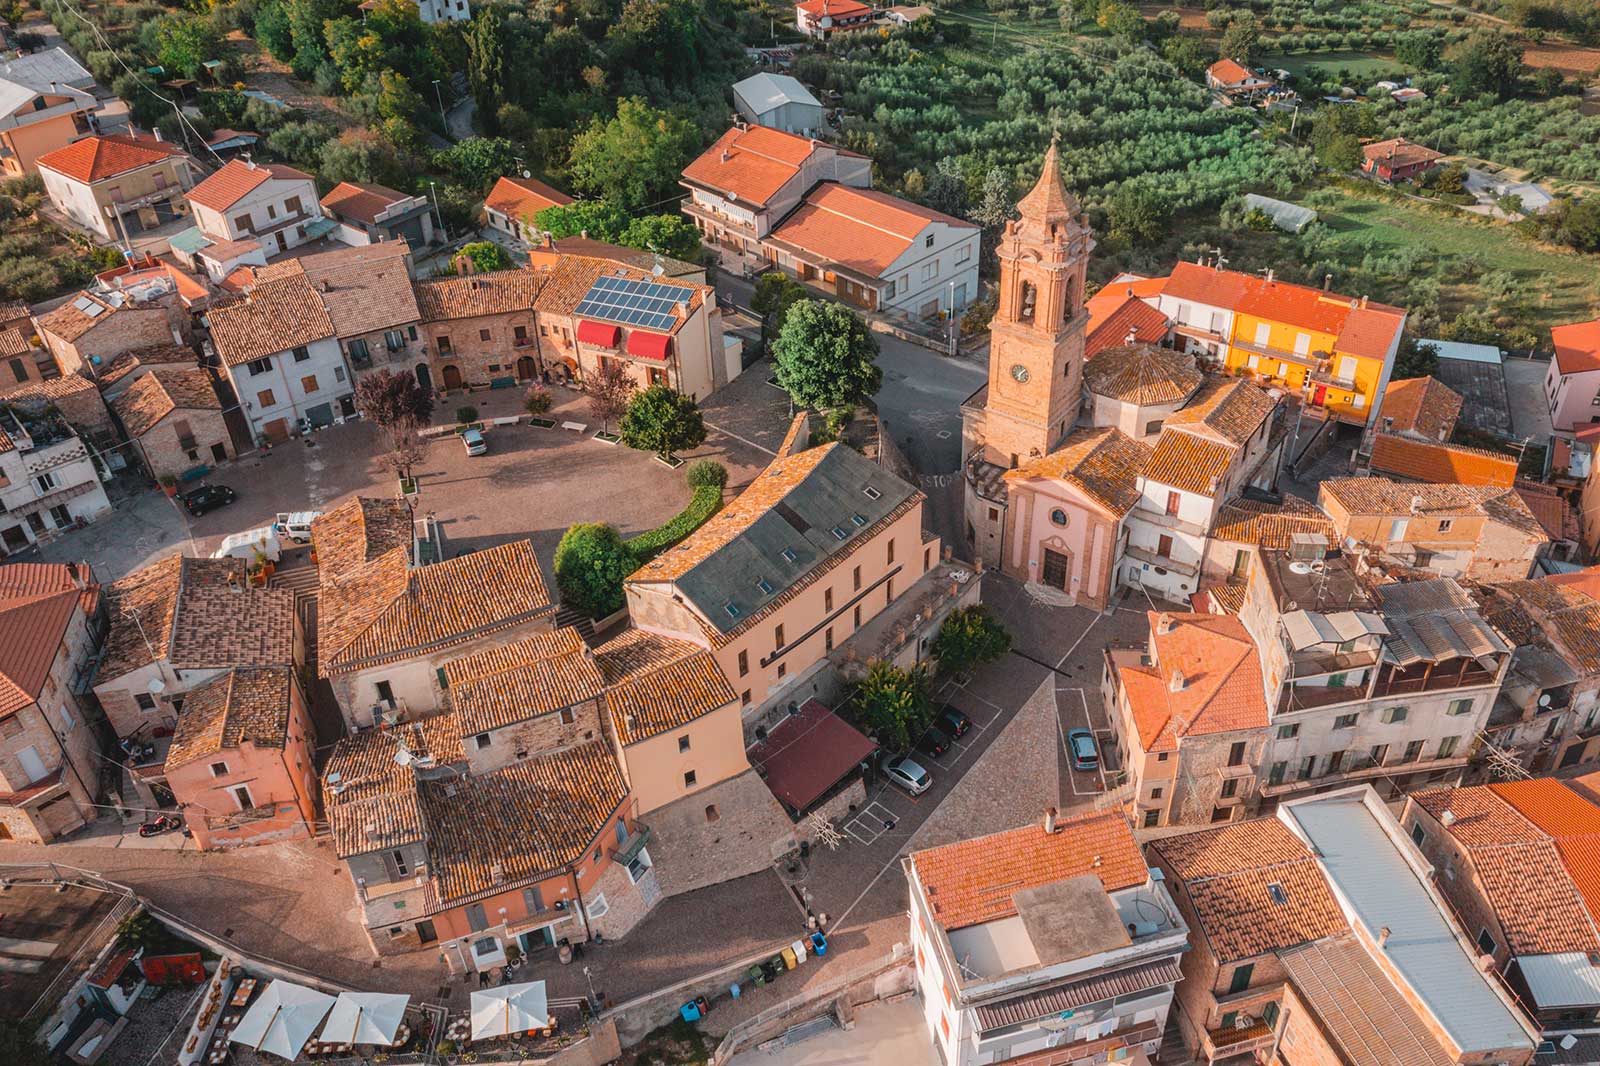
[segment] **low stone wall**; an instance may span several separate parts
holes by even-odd
[[[614,1022],[624,1048],[637,1043],[647,1034],[679,1017],[679,1007],[687,1001],[703,996],[710,1000],[726,998],[730,984],[744,982],[746,972],[751,965],[766,960],[792,943],[793,937],[769,945],[759,952],[734,961],[720,968],[624,1003],[606,1012],[601,1018]]]

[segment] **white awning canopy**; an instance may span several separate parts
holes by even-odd
[[[531,1030],[545,1028],[550,1024],[545,982],[537,982],[504,985],[471,993],[471,1034],[473,1040],[506,1036]]]
[[[249,1009],[230,1037],[231,1041],[290,1060],[294,1060],[335,1002],[335,997],[322,992],[278,979],[270,985]]]
[[[392,1044],[402,1022],[409,999],[408,995],[362,992],[344,992],[339,996],[322,1030],[319,1040],[328,1043],[387,1045]]]

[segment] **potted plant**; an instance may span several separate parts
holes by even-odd
[[[163,492],[170,498],[176,497],[177,493],[177,480],[175,476],[170,474],[162,474],[158,480]]]
[[[258,546],[254,551],[254,563],[252,571],[261,573],[263,580],[271,577],[275,571],[275,565]]]

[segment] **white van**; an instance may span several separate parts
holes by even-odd
[[[250,563],[254,561],[258,552],[274,563],[281,559],[281,543],[272,525],[229,535],[223,540],[219,549],[213,553],[213,558],[238,558]]]
[[[319,518],[322,512],[308,511],[300,512],[278,513],[272,528],[280,538],[300,543],[309,543],[311,539],[311,525],[314,519]]]

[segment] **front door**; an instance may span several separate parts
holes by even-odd
[[[309,407],[306,412],[306,417],[313,426],[324,427],[332,424],[333,420],[332,404],[325,403]]]
[[[0,538],[3,542],[6,549],[10,551],[19,551],[26,548],[31,544],[21,525],[14,525],[0,532]]]
[[[211,446],[211,452],[214,462],[223,462],[227,460],[227,454],[225,446],[219,442]]]
[[[462,385],[462,377],[460,369],[453,365],[446,365],[442,371],[443,387],[447,389],[459,389]]]
[[[289,435],[287,419],[279,418],[266,423],[263,427],[263,433],[270,441],[279,442],[286,440]]]
[[[1327,391],[1326,386],[1318,385],[1315,390],[1312,402],[1314,406],[1320,407],[1324,405]]]
[[[415,369],[415,375],[419,386],[423,392],[431,394],[432,390],[431,375],[430,368],[425,364],[418,364]]]
[[[36,535],[45,533],[47,529],[46,525],[41,516],[37,513],[31,513],[26,516],[27,523],[34,533]]]
[[[533,379],[536,375],[536,365],[534,359],[528,356],[523,356],[516,361],[516,375],[519,380],[526,381]]]
[[[1066,590],[1067,586],[1069,566],[1070,561],[1069,556],[1049,549],[1044,549],[1044,555],[1042,583],[1050,587]]]
[[[356,416],[356,408],[353,395],[347,395],[339,399],[340,416],[347,419]]]

